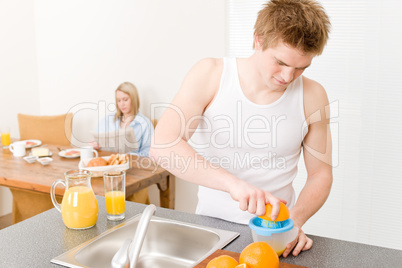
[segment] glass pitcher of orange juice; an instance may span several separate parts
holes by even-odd
[[[84,229],[89,228],[95,225],[98,217],[98,204],[91,186],[91,179],[92,173],[86,170],[70,170],[65,173],[65,180],[60,179],[55,181],[52,185],[50,194],[53,203],[57,210],[61,211],[63,222],[68,228],[75,229]],[[65,193],[64,193],[61,205],[57,202],[55,195],[55,189],[58,183],[65,185]]]

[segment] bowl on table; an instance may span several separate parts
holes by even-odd
[[[35,156],[27,156],[22,158],[27,162],[31,164],[31,163],[35,163],[37,161],[37,157]]]
[[[43,165],[45,166],[46,165],[50,164],[53,160],[53,159],[49,157],[45,157],[41,158],[38,157],[37,161]]]

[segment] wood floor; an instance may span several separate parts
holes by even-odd
[[[5,228],[11,225],[12,225],[12,214],[10,213],[11,214],[7,214],[0,217],[0,230]]]

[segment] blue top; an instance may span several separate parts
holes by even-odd
[[[151,140],[154,130],[153,126],[150,120],[140,112],[134,118],[127,127],[133,128],[139,147],[138,150],[134,150],[127,153],[134,154],[142,156],[149,156],[149,152],[151,144]],[[101,120],[98,125],[96,129],[97,133],[102,133],[115,131],[120,128],[120,119],[114,120],[114,115],[108,115]]]
[[[286,232],[294,228],[294,223],[292,219],[288,219],[284,221],[280,222],[279,221],[275,222],[281,224],[277,227],[270,228],[269,225],[270,221],[264,220],[256,216],[249,220],[249,227],[255,231],[258,235],[267,236],[271,236],[272,233],[281,233]]]

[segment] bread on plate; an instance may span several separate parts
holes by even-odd
[[[108,164],[108,163],[105,159],[101,157],[97,157],[92,159],[88,162],[87,167],[92,167],[103,166],[107,166]]]

